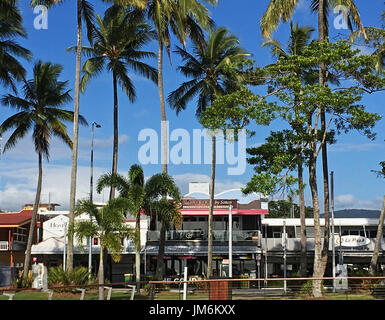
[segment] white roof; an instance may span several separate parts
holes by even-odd
[[[334,227],[345,226],[377,226],[380,219],[370,218],[334,218]],[[262,218],[262,224],[270,226],[282,226],[284,221],[286,221],[286,226],[300,226],[300,219],[293,219],[289,218],[285,219],[281,218]],[[306,218],[305,221],[306,226],[314,226],[314,218]],[[320,222],[321,226],[325,226],[325,219],[321,217]],[[332,223],[330,219],[330,224]]]

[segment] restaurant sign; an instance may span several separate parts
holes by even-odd
[[[337,237],[335,238],[335,242],[336,246],[349,247],[358,247],[365,246],[369,244],[370,244],[370,239],[368,239],[368,238],[356,235],[345,235],[347,236]]]
[[[207,209],[209,208],[210,200],[208,199],[182,199],[181,208],[184,209]],[[238,205],[237,200],[219,199],[215,199],[214,202],[214,209],[228,209],[231,204],[233,208],[238,208]]]

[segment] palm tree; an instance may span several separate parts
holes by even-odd
[[[153,53],[140,49],[154,38],[155,34],[147,23],[145,23],[143,13],[137,10],[122,9],[122,7],[114,6],[107,10],[103,19],[97,15],[97,26],[93,29],[92,47],[83,47],[82,51],[90,57],[84,64],[83,69],[83,76],[81,80],[81,89],[83,93],[87,85],[93,77],[101,73],[105,66],[112,73],[113,89],[113,113],[114,125],[113,156],[112,173],[117,174],[118,150],[118,83],[126,94],[131,102],[136,101],[136,96],[135,87],[132,80],[127,73],[130,69],[139,74],[157,83],[157,70],[141,60],[157,56]],[[115,190],[112,185],[110,192],[110,199],[114,198],[115,194]]]
[[[94,11],[92,6],[87,0],[77,0],[77,9],[75,17],[77,22],[77,45],[78,49],[76,53],[76,69],[75,73],[74,104],[74,117],[73,121],[74,125],[74,130],[72,154],[72,165],[71,174],[70,193],[69,216],[69,223],[70,225],[74,223],[74,214],[76,194],[77,165],[78,153],[78,140],[80,116],[79,114],[80,108],[79,104],[80,100],[80,83],[81,61],[82,33],[82,22],[85,21],[88,32],[88,39],[91,39],[91,32],[93,23]],[[72,235],[69,235],[68,240],[66,269],[71,272],[73,268],[73,240]],[[31,0],[31,6],[44,5],[48,8],[62,4],[66,0]]]
[[[291,32],[289,42],[287,46],[287,52],[279,42],[272,39],[267,40],[262,45],[270,48],[273,56],[278,59],[284,59],[291,55],[301,55],[311,39],[311,35],[314,31],[314,29],[306,26],[300,27],[296,24],[294,26],[291,22],[290,27]],[[307,270],[306,233],[306,225],[305,223],[306,213],[304,193],[303,168],[304,158],[302,148],[303,150],[303,142],[299,141],[297,143],[297,152],[300,153],[296,155],[298,182],[299,202],[299,206],[301,226],[301,262],[300,269],[301,277],[305,277]],[[301,77],[305,83],[315,82],[316,78],[314,76],[314,70],[298,70],[295,76]],[[305,130],[302,126],[298,126],[298,120],[293,118],[291,125],[298,139]]]
[[[135,164],[130,167],[128,175],[128,179],[119,174],[109,173],[102,175],[99,179],[97,185],[97,192],[99,193],[106,187],[115,187],[119,192],[119,197],[124,197],[127,201],[127,211],[136,218],[135,233],[135,248],[136,252],[135,259],[135,270],[137,286],[139,289],[140,279],[140,250],[141,246],[140,239],[140,219],[141,213],[144,207],[145,199],[146,195],[144,187],[144,175],[142,167],[139,165]]]
[[[155,280],[162,280],[164,273],[164,254],[166,235],[166,231],[170,229],[172,225],[179,227],[182,222],[182,216],[178,205],[181,199],[181,196],[179,190],[172,177],[164,173],[156,174],[149,178],[145,185],[146,198],[145,205],[145,212],[146,212],[157,218],[161,225],[157,264],[155,276]]]
[[[80,244],[86,239],[90,237],[95,237],[99,238],[100,244],[100,254],[98,274],[99,294],[99,300],[104,300],[104,278],[103,255],[104,248],[106,248],[116,262],[120,261],[122,249],[122,239],[132,237],[132,229],[125,224],[125,220],[124,211],[127,206],[127,199],[123,198],[117,198],[109,201],[105,206],[100,209],[90,200],[83,201],[79,201],[76,210],[77,214],[88,213],[90,220],[76,222],[70,230],[70,231],[76,238]]]
[[[223,27],[209,32],[207,40],[195,45],[193,49],[194,54],[189,53],[184,49],[178,46],[176,51],[182,58],[184,64],[177,69],[192,80],[182,83],[180,87],[169,94],[168,101],[171,107],[178,113],[186,108],[189,102],[198,96],[196,115],[199,119],[206,108],[206,107],[214,101],[216,96],[219,96],[229,92],[237,87],[237,81],[231,78],[224,68],[228,65],[234,63],[249,55],[249,54],[239,47],[239,41],[235,36],[231,35],[227,29]],[[211,277],[212,261],[212,225],[214,201],[215,170],[216,162],[216,142],[215,133],[212,136],[212,158],[208,228],[208,269],[207,276]]]
[[[166,174],[168,161],[167,156],[167,136],[166,113],[164,93],[163,74],[163,50],[165,46],[171,63],[170,51],[171,45],[171,33],[175,34],[181,44],[185,46],[187,37],[190,37],[193,41],[198,43],[204,40],[202,31],[200,27],[206,29],[214,24],[209,17],[207,8],[197,0],[149,0],[147,10],[148,18],[153,24],[157,32],[158,39],[158,85],[160,104],[162,131],[162,172]],[[216,5],[217,0],[205,0],[203,1],[212,5]]]
[[[321,249],[321,238],[320,223],[319,219],[320,215],[319,210],[318,195],[312,198],[318,203],[313,204],[315,209],[314,214],[315,243],[314,270],[313,276],[317,278],[323,277],[327,263],[330,231],[329,179],[327,157],[327,143],[322,143],[322,150],[323,185],[324,189],[324,203],[325,233],[323,246]],[[318,13],[318,26],[319,42],[323,42],[328,41],[328,36],[329,32],[328,27],[329,23],[328,14],[332,6],[341,5],[347,8],[347,20],[349,28],[352,30],[354,24],[365,33],[359,12],[353,0],[313,0],[309,3],[311,10]],[[269,38],[271,34],[277,27],[281,20],[288,22],[294,13],[295,9],[300,0],[286,1],[288,0],[272,0],[260,21],[263,36]],[[322,64],[319,67],[319,86],[324,87],[328,85],[327,72],[327,66]],[[325,106],[320,105],[319,108],[321,116],[321,131],[325,133],[326,127],[326,121]],[[313,295],[317,297],[322,296],[321,289],[321,281],[314,281],[313,291]],[[314,186],[314,183],[309,184]]]
[[[15,38],[19,36],[25,38],[27,34],[22,25],[22,18],[19,10],[16,4],[17,0],[8,0],[0,2],[0,81],[4,86],[9,87],[16,93],[16,86],[15,81],[23,81],[26,73],[24,68],[16,58],[23,58],[30,61],[31,56],[31,52],[14,41]]]
[[[23,276],[27,278],[30,262],[31,248],[33,239],[36,217],[38,211],[42,185],[42,163],[43,157],[49,160],[49,149],[50,139],[52,135],[57,137],[70,147],[72,148],[72,142],[67,133],[67,127],[62,121],[73,122],[73,112],[61,109],[62,105],[72,100],[67,89],[68,81],[58,81],[62,68],[60,65],[38,61],[33,68],[34,78],[28,81],[25,80],[23,88],[24,96],[20,97],[9,94],[4,96],[1,101],[3,105],[11,107],[19,111],[19,112],[10,117],[3,122],[0,127],[1,134],[15,127],[15,129],[4,146],[4,152],[12,148],[31,130],[35,149],[38,155],[38,182],[27,246],[25,258]],[[83,125],[87,123],[80,115],[79,119]]]

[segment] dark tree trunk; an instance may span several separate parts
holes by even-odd
[[[156,269],[155,280],[159,281],[163,280],[164,270],[164,257],[165,245],[166,233],[166,229],[163,224],[164,223],[161,223],[160,236],[159,243],[158,256]]]
[[[112,172],[113,174],[117,174],[118,152],[119,139],[118,118],[118,103],[117,82],[117,77],[115,72],[113,72],[113,95],[114,99],[113,114],[113,124],[114,128],[113,141],[113,155]],[[115,187],[112,186],[110,190],[110,194],[109,199],[111,200],[115,198]]]
[[[28,237],[26,250],[25,255],[23,271],[23,276],[24,278],[28,278],[28,273],[30,265],[31,259],[31,250],[34,236],[37,217],[38,210],[39,208],[40,200],[42,185],[42,154],[43,153],[39,152],[38,157],[38,178],[37,189],[34,204],[32,217],[30,225],[29,233]]]
[[[211,278],[212,267],[212,263],[213,241],[213,221],[214,199],[215,186],[216,152],[216,138],[214,134],[212,137],[212,161],[211,168],[210,191],[209,213],[208,220],[208,247],[207,278]]]
[[[168,161],[167,128],[166,118],[165,101],[164,97],[163,76],[163,43],[159,37],[158,60],[158,87],[160,103],[161,119],[162,146],[162,152],[161,150],[162,158],[162,172],[167,174],[168,170],[168,166],[167,165]]]

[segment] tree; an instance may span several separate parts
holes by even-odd
[[[23,91],[24,95],[22,97],[9,94],[4,96],[1,101],[3,105],[8,106],[19,111],[15,114],[4,121],[0,127],[0,132],[2,133],[15,128],[4,147],[4,152],[14,147],[20,139],[26,136],[31,129],[35,151],[38,153],[38,180],[37,187],[28,239],[24,265],[23,276],[27,277],[30,264],[30,260],[31,250],[37,215],[39,207],[42,184],[42,165],[43,157],[49,161],[49,150],[50,140],[52,135],[57,137],[70,147],[72,147],[72,142],[67,133],[67,129],[63,121],[73,122],[73,112],[62,109],[61,106],[72,100],[67,89],[68,81],[58,81],[62,68],[60,65],[38,61],[35,65],[33,70],[34,78],[28,81],[24,80]],[[86,124],[85,119],[81,115],[79,119],[82,124]]]
[[[373,254],[371,260],[369,270],[370,274],[374,276],[378,268],[378,264],[377,266],[378,260],[379,252],[383,235],[383,231],[385,216],[385,196],[384,196],[382,208],[380,213],[379,222],[377,230],[376,240],[375,245],[373,250]],[[381,178],[385,178],[385,161],[382,161],[381,163],[380,161],[381,171],[373,170],[371,171],[377,174],[377,177]]]
[[[295,218],[299,218],[301,217],[300,206],[288,200],[271,200],[273,201],[269,201],[269,218],[289,218],[293,217]],[[312,218],[313,216],[313,211],[312,207],[306,207],[305,212],[305,218]]]
[[[328,16],[330,8],[337,5],[344,6],[347,10],[345,18],[351,31],[354,24],[365,33],[359,13],[359,12],[353,0],[312,0],[309,4],[312,11],[318,13],[318,25],[319,43],[328,42],[329,33],[328,26],[329,25]],[[272,31],[276,29],[281,20],[288,22],[291,18],[299,1],[297,0],[291,1],[279,0],[277,1],[271,1],[261,20],[261,28],[262,34],[266,37],[270,37]],[[317,264],[317,268],[314,268],[314,276],[316,277],[324,273],[326,266],[328,254],[330,231],[330,224],[329,183],[329,179],[327,156],[327,142],[322,146],[322,160],[323,176],[324,198],[325,224],[325,234],[322,252],[320,254],[320,260]],[[328,78],[327,80],[328,71],[324,64],[319,64],[319,87],[327,86]],[[326,125],[326,105],[319,105],[320,113],[321,131],[324,132],[327,130]],[[315,283],[319,288],[313,290],[317,295],[321,295],[320,283]],[[318,223],[315,223],[315,229],[318,229]]]
[[[77,39],[76,66],[75,77],[74,100],[74,130],[72,154],[72,162],[71,175],[70,192],[69,215],[69,225],[73,224],[74,220],[74,213],[76,198],[77,161],[78,157],[78,140],[80,116],[79,114],[80,110],[79,101],[80,103],[80,82],[81,60],[82,34],[82,22],[85,21],[88,32],[88,39],[90,39],[94,16],[94,11],[92,6],[87,0],[77,0],[77,6],[76,18],[77,24]],[[71,272],[73,268],[73,239],[70,233],[68,240],[66,269]],[[31,0],[31,6],[44,5],[49,8],[62,3],[66,0]]]
[[[99,300],[104,300],[104,279],[103,256],[104,247],[111,254],[114,261],[116,262],[120,261],[122,249],[122,240],[126,238],[132,237],[132,229],[125,224],[125,218],[124,211],[128,204],[128,200],[124,198],[111,199],[105,206],[103,206],[100,210],[91,200],[79,201],[76,210],[77,214],[88,213],[90,220],[76,222],[69,230],[76,238],[81,246],[84,240],[90,237],[95,237],[99,238],[100,244],[100,250],[98,276],[99,292]]]
[[[280,118],[289,123],[295,118],[300,121],[297,123],[307,129],[302,137],[308,155],[309,185],[311,191],[314,215],[315,233],[315,252],[313,277],[322,279],[324,272],[322,261],[322,239],[320,230],[320,210],[316,171],[317,159],[324,145],[331,135],[345,133],[356,130],[371,139],[375,138],[373,128],[381,116],[367,111],[361,101],[364,95],[373,93],[384,88],[385,82],[382,74],[377,74],[375,69],[376,61],[375,57],[360,54],[359,50],[352,50],[350,45],[345,41],[340,41],[336,43],[327,43],[313,42],[303,50],[302,55],[295,55],[279,60],[274,64],[268,66],[262,70],[255,70],[255,78],[262,78],[268,89],[268,93],[261,98],[244,88],[231,94],[216,99],[212,106],[205,111],[205,123],[219,123],[223,125],[229,122],[258,122],[272,115]],[[321,87],[317,84],[304,83],[298,75],[298,70],[308,70],[323,63],[326,65],[329,72],[333,74],[336,80],[337,85]],[[321,112],[319,105],[327,105],[327,112],[331,115],[325,131],[320,130],[320,120]],[[321,281],[315,280],[313,284],[313,295],[317,297],[321,295]],[[267,101],[272,99],[275,104]]]
[[[16,0],[7,0],[1,2],[0,7],[0,83],[6,87],[10,87],[15,94],[17,91],[15,81],[23,81],[26,73],[24,68],[17,59],[20,58],[30,60],[31,56],[31,52],[20,45],[14,40],[17,37],[22,37],[24,38],[28,35],[22,25],[22,18]]]
[[[164,173],[156,174],[149,178],[145,185],[146,198],[145,207],[145,212],[157,218],[161,225],[160,232],[160,236],[157,263],[155,276],[155,280],[162,280],[164,273],[164,252],[166,236],[166,231],[169,230],[172,225],[179,227],[182,223],[182,216],[179,207],[181,196],[179,190],[172,177]]]
[[[216,96],[222,95],[229,92],[237,87],[237,81],[236,77],[231,77],[225,68],[229,64],[234,63],[243,58],[250,55],[239,46],[239,41],[235,36],[231,35],[227,29],[223,27],[210,31],[206,41],[194,45],[193,50],[194,54],[189,53],[184,49],[178,46],[176,51],[181,57],[184,64],[178,68],[185,76],[191,78],[189,81],[182,83],[180,87],[169,94],[168,101],[171,107],[178,113],[186,108],[188,103],[198,96],[196,111],[196,116],[200,119],[207,106],[213,102]],[[207,277],[211,277],[212,263],[212,245],[213,241],[212,226],[214,198],[215,173],[216,159],[216,141],[215,132],[212,135],[212,159],[211,170],[210,193],[209,215],[208,222],[208,267]]]
[[[295,114],[293,120],[290,122],[291,130],[285,130],[278,132],[272,132],[268,138],[266,144],[256,148],[252,148],[248,149],[248,153],[254,157],[248,159],[248,163],[255,165],[255,171],[260,176],[254,176],[245,189],[246,193],[249,190],[258,190],[267,194],[272,195],[278,183],[283,189],[290,188],[295,183],[295,179],[287,173],[290,171],[297,170],[297,178],[301,226],[301,276],[305,278],[307,270],[306,233],[305,217],[306,213],[304,193],[303,166],[307,159],[304,147],[303,135],[305,131],[304,127],[299,125],[299,114]],[[270,39],[263,43],[263,47],[269,47],[272,55],[275,59],[285,59],[291,55],[301,55],[303,51],[309,43],[311,39],[311,35],[314,29],[306,26],[300,27],[296,24],[290,23],[290,39],[287,45],[287,50],[276,40]],[[314,68],[308,70],[297,70],[295,76],[300,77],[304,83],[313,83],[317,80]],[[283,170],[287,170],[282,177],[276,178]],[[269,189],[263,191],[265,185],[269,185]],[[293,99],[295,104],[297,99]]]
[[[114,129],[112,173],[117,174],[119,136],[118,131],[118,84],[120,85],[129,98],[130,102],[134,102],[136,98],[135,86],[127,71],[131,70],[157,83],[157,70],[142,61],[142,59],[156,57],[154,53],[142,50],[142,47],[154,38],[155,34],[144,20],[144,16],[142,12],[137,10],[125,9],[118,6],[113,6],[105,12],[103,20],[99,15],[96,19],[97,24],[92,33],[92,47],[83,47],[82,52],[91,57],[84,63],[83,70],[83,75],[80,85],[83,93],[87,85],[92,78],[101,73],[105,66],[112,73],[113,89],[113,117]],[[112,185],[110,192],[110,199],[114,198],[115,194],[115,190]]]
[[[166,113],[164,93],[163,72],[163,51],[165,46],[171,63],[170,49],[171,47],[171,33],[174,33],[180,42],[185,46],[187,37],[192,38],[194,42],[198,43],[203,40],[203,34],[200,27],[206,29],[213,24],[208,15],[208,9],[197,0],[185,0],[181,1],[173,0],[149,0],[147,12],[148,18],[153,24],[157,32],[158,38],[158,85],[160,104],[162,131],[162,172],[167,174],[167,136]],[[217,3],[217,0],[204,0],[204,2],[214,5]]]
[[[109,173],[103,175],[99,178],[97,186],[97,192],[100,193],[104,187],[115,187],[119,193],[119,197],[124,197],[127,201],[127,211],[136,218],[135,232],[134,237],[135,249],[136,253],[135,258],[135,271],[137,286],[139,289],[140,279],[140,251],[141,247],[140,238],[140,217],[144,207],[146,195],[144,185],[144,174],[141,166],[135,164],[130,167],[128,174],[128,179],[119,174]]]

